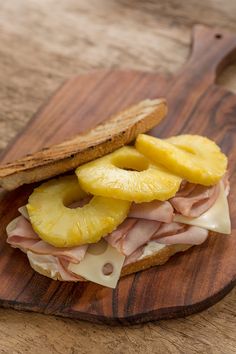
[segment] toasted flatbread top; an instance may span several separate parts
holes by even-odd
[[[39,181],[61,174],[74,169],[80,165],[109,153],[124,145],[129,143],[135,139],[139,133],[143,133],[151,129],[161,121],[167,115],[167,107],[166,100],[161,98],[153,100],[147,99],[113,116],[108,120],[83,134],[79,134],[73,138],[49,147],[15,161],[0,166],[0,185],[7,190],[13,190],[21,185]]]

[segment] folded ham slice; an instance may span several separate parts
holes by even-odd
[[[184,231],[176,234],[158,238],[158,231],[156,235],[158,239],[157,242],[163,244],[167,245],[178,244],[187,244],[198,245],[202,243],[207,239],[208,235],[208,230],[199,227],[193,226],[187,226]]]
[[[78,277],[74,276],[67,268],[70,262],[73,263],[78,263],[84,258],[88,245],[86,245],[68,248],[58,248],[51,245],[40,239],[38,235],[34,231],[29,221],[23,216],[19,216],[10,223],[7,228],[7,241],[12,247],[19,248],[28,255],[30,251],[31,258],[35,259],[43,264],[47,264],[51,268],[57,270],[61,277],[65,281],[74,280],[78,280]]]
[[[197,227],[174,222],[168,224],[147,220],[138,220],[132,228],[128,232],[122,226],[119,231],[119,226],[115,233],[119,233],[120,239],[116,238],[116,242],[114,242],[113,233],[106,237],[107,242],[109,243],[119,251],[127,256],[124,265],[126,265],[137,261],[143,254],[144,250],[148,243],[154,241],[160,244],[170,245],[175,244],[185,244],[198,245],[204,242],[208,236],[208,230]],[[122,236],[122,229],[125,232]]]
[[[46,274],[48,275],[55,280],[58,279],[58,275],[63,281],[81,281],[85,280],[82,277],[71,272],[68,269],[69,262],[65,261],[63,262],[60,258],[50,255],[43,255],[34,253],[30,251],[27,251],[27,255],[32,268],[38,271],[44,275]]]
[[[182,244],[198,245],[202,243],[207,239],[208,235],[208,230],[203,229],[199,227],[192,226],[188,226],[183,224],[173,222],[169,224],[162,224],[155,234],[152,236],[152,240],[148,240],[152,243],[155,242],[160,245],[161,244],[165,245]],[[149,244],[149,242],[136,249],[131,255],[126,257],[125,261],[124,266],[133,263],[137,261],[142,257],[143,258],[144,253],[145,249]]]
[[[158,221],[166,223],[170,223],[173,219],[174,214],[174,210],[171,204],[167,201],[162,202],[160,201],[156,201],[155,199],[155,201],[136,204],[137,203],[133,203],[132,205],[128,216],[134,218]]]
[[[66,248],[58,248],[51,245],[45,242],[40,240],[29,248],[32,252],[43,255],[46,254],[50,254],[50,255],[58,257],[66,261],[74,263],[79,263],[84,257],[88,247],[88,245]]]
[[[11,239],[12,243],[15,239],[17,241],[19,237],[22,243],[25,240],[39,240],[39,236],[35,233],[30,222],[24,217],[23,216],[19,216],[10,222],[7,227],[6,232],[7,230],[8,239]]]
[[[175,222],[173,222],[169,224],[162,223],[160,227],[155,233],[152,237],[153,240],[157,240],[159,238],[167,236],[172,236],[177,234],[181,232],[188,227],[187,226],[187,225]]]
[[[128,233],[137,222],[137,219],[130,218],[126,218],[124,222],[117,227],[112,233],[105,237],[105,240],[112,246],[116,248],[119,248],[119,244],[120,244],[124,241],[122,241],[126,236]]]
[[[37,234],[34,231],[31,225],[23,216],[20,216],[15,219],[11,221],[11,222],[7,227],[6,231],[8,236],[7,241],[13,247],[19,248],[24,252],[37,242],[38,242],[39,238]]]
[[[121,238],[119,243],[116,243],[116,248],[122,253],[127,256],[129,256],[141,246],[149,241],[160,226],[160,222],[147,220],[141,219],[143,220],[138,220],[134,226],[129,231],[126,236]],[[113,236],[112,233],[106,238],[107,242],[111,244]]]
[[[125,266],[129,264],[131,264],[137,261],[143,254],[144,250],[144,246],[142,246],[140,247],[130,255],[125,258],[124,265]]]
[[[67,248],[58,248],[51,245],[40,239],[38,235],[34,232],[32,227],[30,223],[22,215],[15,220],[16,224],[14,229],[7,231],[8,235],[7,242],[14,247],[18,247],[27,251],[31,251],[38,254],[55,256],[67,261],[74,263],[79,263],[83,259],[87,249],[88,245],[79,246],[75,247]]]
[[[219,195],[220,189],[220,184],[210,187],[194,184],[188,183],[184,183],[184,185],[176,195],[176,196],[170,199],[170,202],[176,211],[180,214],[189,217],[198,217],[201,215],[213,206]]]

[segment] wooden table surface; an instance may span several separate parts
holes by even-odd
[[[13,0],[0,2],[0,100],[1,104],[0,117],[0,150],[4,149],[6,145],[28,121],[32,115],[49,95],[68,77],[97,68],[127,68],[161,72],[167,75],[176,72],[185,61],[189,50],[191,27],[196,23],[200,23],[222,27],[236,33],[236,2],[232,0],[206,0],[201,2],[197,0],[142,1],[138,0],[60,0]],[[236,293],[234,289],[225,299],[206,311],[181,319],[165,321],[129,327],[111,327],[32,313],[24,313],[0,308],[0,353],[112,353],[213,353],[236,353],[236,305]],[[218,79],[218,83],[236,92],[236,65],[228,68]]]

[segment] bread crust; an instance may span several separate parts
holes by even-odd
[[[165,99],[161,98],[153,100],[147,99],[115,115],[108,120],[89,131],[83,134],[78,135],[71,139],[44,149],[13,162],[7,163],[0,167],[0,186],[7,190],[12,190],[22,185],[44,180],[69,171],[74,169],[80,165],[109,153],[124,145],[129,143],[135,139],[139,133],[143,133],[151,129],[161,121],[167,115],[167,105]]]
[[[154,266],[161,265],[165,264],[168,261],[170,257],[179,252],[184,252],[194,245],[175,244],[177,245],[169,245],[163,248],[157,252],[153,254],[128,265],[123,267],[122,269],[121,276],[125,276],[131,274],[147,269]]]

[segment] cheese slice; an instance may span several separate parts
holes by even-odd
[[[125,259],[125,256],[118,252],[115,248],[110,245],[103,239],[96,243],[89,246],[84,258],[79,264],[69,263],[68,269],[72,272],[83,277],[88,280],[98,284],[112,288],[115,288],[120,277],[121,270]],[[104,266],[108,265],[112,270],[111,274],[104,274]]]
[[[24,206],[23,206],[19,208],[18,209],[18,210],[23,217],[24,215],[25,219],[28,219],[26,220],[30,221],[29,215],[25,204]]]
[[[216,201],[212,207],[200,216],[196,218],[191,218],[187,217],[177,214],[174,217],[174,221],[186,224],[201,227],[213,231],[220,233],[227,234],[231,234],[231,224],[230,219],[228,202],[225,190],[222,182],[220,182],[220,192],[218,197]]]
[[[7,235],[8,235],[15,230],[17,223],[20,218],[20,216],[19,216],[14,219],[7,225],[6,230]]]

